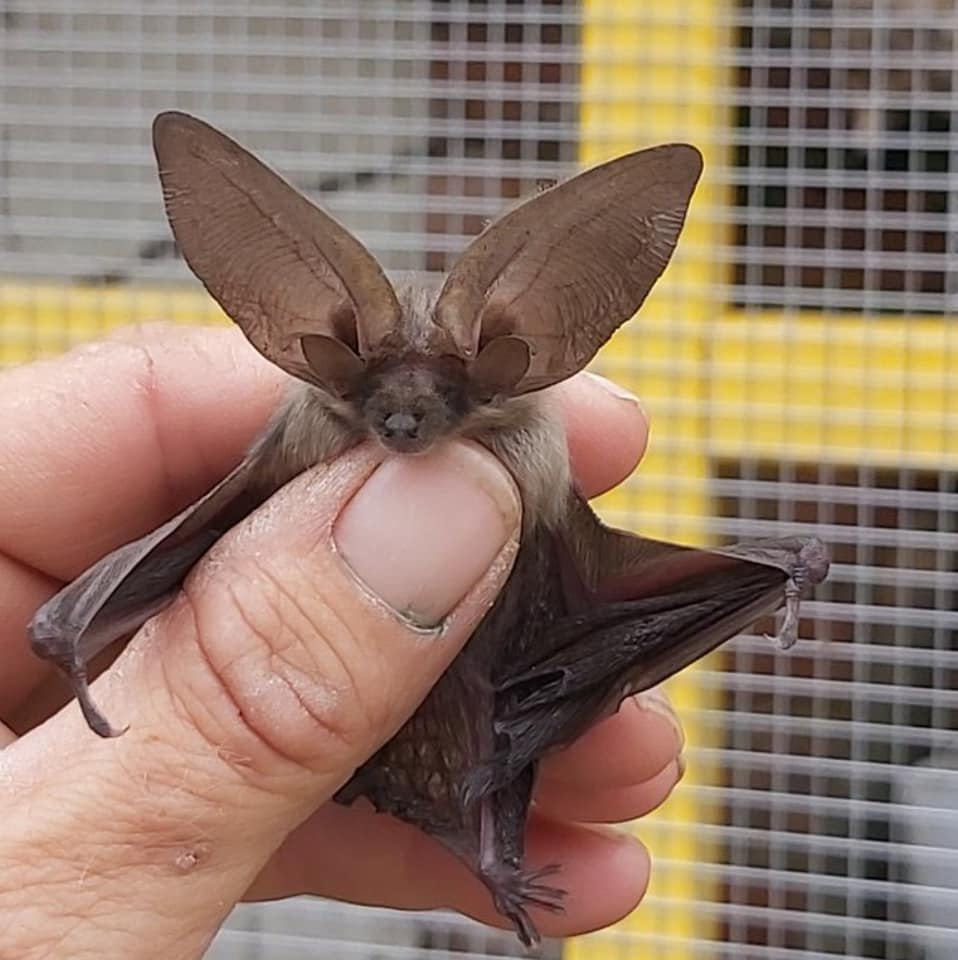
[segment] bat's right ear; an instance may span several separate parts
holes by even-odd
[[[401,311],[394,291],[374,257],[355,237],[237,143],[204,122],[181,112],[160,113],[153,123],[153,141],[167,214],[176,242],[190,268],[214,298],[264,356],[293,375],[339,392],[363,371],[363,358],[396,328]]]

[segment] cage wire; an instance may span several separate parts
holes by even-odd
[[[439,270],[502,208],[588,163],[656,142],[687,139],[703,148],[708,165],[674,263],[644,308],[602,353],[596,365],[640,394],[655,423],[651,449],[637,476],[598,504],[608,519],[639,531],[709,544],[757,535],[818,534],[833,548],[833,574],[804,610],[801,646],[784,655],[763,639],[764,623],[669,684],[688,726],[688,774],[665,807],[633,828],[655,852],[655,875],[644,907],[613,930],[545,946],[544,955],[570,960],[843,957],[951,960],[958,954],[958,766],[954,736],[958,714],[958,388],[956,233],[956,0],[756,0],[642,4],[611,0],[505,2],[226,0],[5,0],[0,3],[0,361],[11,365],[96,336],[115,324],[145,319],[222,322],[175,254],[163,216],[147,134],[154,113],[171,107],[198,113],[252,148],[357,232],[388,268]],[[209,951],[213,958],[521,956],[513,939],[452,915],[399,913],[300,899],[239,908]]]

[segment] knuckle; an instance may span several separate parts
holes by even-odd
[[[376,746],[375,734],[386,723],[383,708],[366,692],[376,685],[376,660],[363,651],[358,636],[310,586],[308,610],[300,601],[298,590],[258,569],[252,579],[232,571],[229,582],[206,583],[202,596],[191,596],[196,647],[215,680],[219,697],[195,704],[193,722],[208,728],[219,746],[257,766],[263,763],[291,764],[314,772],[323,769],[334,771],[364,758]]]

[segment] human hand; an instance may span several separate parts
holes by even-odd
[[[0,743],[0,790],[6,822],[0,842],[0,927],[16,956],[199,956],[236,900],[307,893],[412,909],[445,906],[500,924],[485,890],[457,860],[424,835],[361,804],[348,808],[326,802],[352,771],[403,723],[457,652],[505,579],[516,543],[517,506],[511,481],[491,456],[469,444],[454,443],[425,461],[375,471],[385,455],[368,444],[295,480],[217,545],[170,608],[147,625],[93,688],[106,715],[131,728],[117,740],[101,741],[86,729],[61,680],[26,645],[25,624],[47,596],[115,546],[143,534],[196,498],[235,463],[277,402],[285,377],[253,352],[236,330],[157,327],[128,333],[57,359],[8,371],[0,379],[0,649],[6,669],[0,677]],[[634,908],[645,889],[650,863],[639,842],[593,825],[638,817],[662,802],[680,775],[681,733],[664,699],[655,693],[631,700],[570,748],[544,761],[529,830],[529,863],[560,861],[567,912],[536,917],[545,935],[573,934],[610,924]],[[581,492],[592,497],[630,474],[644,449],[648,427],[639,406],[615,396],[593,378],[582,375],[556,389],[567,423],[574,474]],[[381,537],[408,538],[411,528],[421,546],[396,573],[429,584],[422,601],[448,616],[441,636],[413,632],[346,572],[341,555],[362,573],[363,558],[384,549]],[[390,509],[399,495],[412,505],[408,530]],[[451,504],[472,522],[453,525],[442,511]],[[387,601],[403,584],[371,583]]]

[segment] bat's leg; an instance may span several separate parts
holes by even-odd
[[[531,905],[551,912],[561,912],[565,890],[542,883],[543,879],[559,872],[559,865],[551,864],[536,870],[523,870],[524,836],[535,771],[531,764],[512,783],[480,801],[480,855],[476,873],[490,891],[497,911],[512,922],[522,943],[529,947],[539,944],[539,934],[527,910]]]

